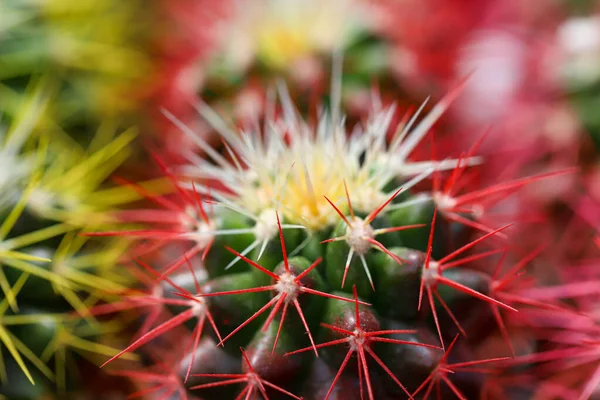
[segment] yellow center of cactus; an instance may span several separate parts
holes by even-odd
[[[343,181],[347,174],[337,165],[328,165],[322,157],[316,157],[311,164],[306,166],[306,170],[302,165],[295,166],[292,171],[288,183],[284,188],[282,198],[282,210],[288,219],[297,223],[304,223],[310,229],[320,229],[326,226],[334,224],[337,220],[335,212],[325,200],[325,195],[332,199],[340,199],[344,197]]]
[[[344,180],[350,188],[358,188],[364,180],[356,159],[352,156],[348,156],[345,149],[335,152],[323,143],[312,141],[303,145],[290,147],[277,156],[277,160],[270,160],[269,165],[274,165],[273,169],[258,170],[253,185],[244,190],[237,202],[257,214],[269,210],[277,210],[284,215],[288,223],[301,225],[310,230],[315,231],[334,225],[340,218],[326,200],[325,196],[338,204],[338,208],[345,213],[349,210],[345,199]],[[358,193],[361,189],[351,190]]]

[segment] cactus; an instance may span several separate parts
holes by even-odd
[[[143,356],[142,367],[124,363],[112,373],[132,377],[141,384],[140,392],[160,397],[239,398],[398,398],[429,397],[435,385],[445,396],[472,397],[484,387],[486,371],[501,367],[508,357],[475,358],[478,343],[499,332],[507,338],[507,350],[513,350],[501,312],[514,315],[526,300],[509,294],[509,289],[532,255],[502,274],[512,223],[502,224],[493,207],[527,184],[574,171],[563,170],[477,189],[468,168],[483,161],[474,155],[481,140],[458,158],[435,159],[415,161],[412,153],[460,92],[460,84],[416,123],[424,107],[392,127],[393,108],[374,110],[363,128],[357,127],[348,135],[340,108],[340,61],[338,57],[332,87],[330,113],[323,113],[315,127],[301,120],[283,84],[279,87],[280,107],[270,100],[263,130],[236,132],[206,105],[198,110],[215,129],[225,146],[219,151],[168,112],[167,117],[197,144],[205,158],[186,152],[190,165],[168,166],[156,155],[157,162],[174,187],[166,196],[127,182],[153,206],[116,214],[125,223],[140,223],[140,228],[95,232],[88,235],[130,237],[140,241],[132,256],[143,288],[123,297],[118,306],[97,312],[150,309],[148,317],[138,319],[139,330],[131,344],[102,365],[119,363],[118,359],[136,350]],[[177,343],[167,363],[156,363],[153,351]],[[156,374],[157,370],[170,371],[163,382]]]
[[[562,99],[547,97],[561,83],[538,66],[557,49],[533,39],[554,29],[527,8],[497,3],[477,7],[429,1],[405,13],[408,2],[341,0],[325,5],[317,1],[228,1],[191,4],[103,1],[8,1],[0,7],[0,99],[0,398],[110,398],[122,383],[135,385],[128,398],[193,399],[349,399],[448,398],[471,399],[596,398],[600,385],[597,232],[587,226],[567,225],[556,246],[547,238],[555,232],[539,222],[547,210],[560,228],[570,210],[597,229],[595,189],[580,198],[557,199],[570,186],[552,179],[577,171],[571,168],[530,176],[519,175],[532,159],[563,165],[588,158],[566,150],[578,148],[574,128],[578,126]],[[522,29],[508,41],[533,51],[499,55],[519,62],[484,63],[452,124],[462,139],[448,136],[441,117],[462,91],[462,81],[435,105],[425,103],[401,117],[387,97],[447,91],[464,66],[483,62],[479,49],[508,40],[495,17],[476,22],[498,8]],[[136,183],[114,173],[130,155],[136,132],[117,127],[142,109],[167,106],[160,121],[146,117],[141,126],[166,138],[154,160],[162,174],[158,181]],[[482,96],[485,71],[515,71],[501,95]],[[323,54],[345,46],[344,85],[340,59],[335,53],[330,97],[325,96]],[[365,119],[367,81],[384,88]],[[475,139],[486,122],[510,119],[515,124],[501,124],[463,148],[465,138]],[[514,140],[541,137],[540,144],[512,154]],[[39,72],[53,76],[52,85],[44,78],[22,97],[23,86]],[[535,204],[513,195],[533,183]],[[275,90],[267,87],[274,72],[289,81]],[[516,179],[489,183],[499,168]],[[584,253],[592,259],[589,265],[569,265]],[[207,124],[196,124],[189,111],[195,108]],[[586,91],[570,96],[585,106]],[[198,133],[186,124],[213,128]],[[180,141],[169,129],[180,131],[187,141]],[[322,96],[328,106],[312,109]],[[211,107],[193,99],[198,92]],[[122,186],[106,185],[109,178]]]
[[[80,236],[78,233],[111,225],[108,210],[136,199],[136,194],[128,188],[110,188],[104,186],[106,180],[130,153],[129,145],[136,134],[132,131],[116,134],[110,126],[101,127],[89,147],[83,148],[67,136],[44,130],[49,119],[45,106],[51,99],[48,88],[48,79],[35,81],[28,92],[21,96],[19,111],[15,116],[4,121],[7,125],[1,142],[0,162],[3,166],[0,234],[0,348],[2,352],[0,359],[1,394],[11,398],[31,399],[55,393],[71,395],[82,387],[81,376],[74,366],[98,356],[109,356],[117,353],[107,339],[123,327],[119,320],[101,321],[88,311],[98,303],[109,303],[130,284],[130,278],[119,269],[119,262],[128,245],[122,238],[101,239]]]
[[[7,0],[0,5],[0,14],[4,15],[0,23],[0,62],[3,66],[0,72],[0,92],[3,98],[3,113],[17,113],[19,107],[18,94],[32,77],[51,74],[56,91],[44,117],[50,117],[56,125],[51,129],[63,129],[90,139],[96,124],[109,118],[127,120],[140,104],[140,100],[147,95],[140,89],[153,69],[147,53],[150,39],[145,27],[153,22],[153,14],[140,12],[144,7],[142,2],[91,1],[76,5],[69,1],[55,0],[41,2],[28,0],[22,1]]]

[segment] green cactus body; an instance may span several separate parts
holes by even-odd
[[[468,263],[500,252],[485,247],[491,237],[507,227],[490,231],[473,243],[454,228],[447,230],[453,240],[450,246],[442,227],[457,225],[444,219],[445,209],[440,211],[432,193],[414,190],[414,186],[429,178],[432,173],[454,168],[463,161],[413,163],[407,158],[456,93],[452,93],[437,106],[436,111],[411,130],[399,129],[389,142],[385,137],[390,123],[387,110],[373,116],[363,133],[347,136],[333,97],[333,113],[323,116],[317,127],[310,127],[296,114],[285,90],[281,91],[283,119],[266,126],[267,132],[242,137],[229,130],[207,107],[200,111],[217,128],[227,145],[228,161],[223,154],[207,149],[207,159],[185,168],[196,169],[203,177],[224,183],[228,190],[213,190],[185,180],[176,183],[181,193],[194,193],[207,230],[177,225],[182,234],[194,237],[194,254],[153,272],[163,283],[163,298],[158,300],[170,305],[171,318],[159,325],[159,321],[124,351],[151,352],[153,340],[184,323],[192,332],[185,355],[176,366],[183,385],[192,394],[205,398],[330,398],[347,399],[352,398],[387,399],[410,398],[445,359],[444,349],[458,333],[466,333],[481,315],[489,315],[489,305],[513,309],[488,295],[491,278],[483,272],[472,270]],[[216,346],[215,357],[223,362],[203,364],[189,354],[206,357],[209,342]],[[481,381],[457,381],[457,390],[476,390]],[[200,338],[199,321],[203,324],[209,319],[215,330]],[[198,243],[211,243],[210,251],[201,257]],[[201,138],[194,138],[205,149],[210,148]],[[236,356],[241,363],[232,367],[231,358]],[[480,247],[487,251],[466,256]],[[481,338],[494,331],[493,327],[482,334]]]

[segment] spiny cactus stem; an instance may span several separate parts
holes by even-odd
[[[312,289],[307,287],[302,284],[301,280],[322,262],[322,258],[317,259],[303,272],[296,276],[291,271],[285,246],[285,242],[280,221],[277,214],[277,220],[280,237],[285,272],[280,275],[275,274],[254,261],[239,253],[230,247],[226,247],[226,249],[249,264],[253,267],[266,274],[275,280],[275,284],[265,286],[204,294],[199,294],[200,297],[210,297],[269,291],[273,291],[277,293],[274,297],[222,340],[218,345],[223,345],[223,343],[271,307],[273,307],[263,326],[262,330],[266,331],[277,313],[283,305],[282,315],[276,338],[273,347],[273,352],[276,347],[289,303],[292,303],[296,309],[306,330],[316,356],[318,357],[318,351],[300,305],[297,298],[300,293],[306,293],[328,298],[350,302],[354,301],[353,300]]]
[[[349,349],[339,369],[325,398],[328,399],[347,364],[351,356],[356,352],[359,360],[359,375],[362,397],[362,376],[365,379],[370,400],[374,399],[365,352],[369,354],[377,363],[411,399],[413,398],[406,388],[395,376],[383,362],[370,348],[370,342],[381,342],[426,347],[440,349],[439,347],[430,345],[401,340],[383,338],[377,337],[382,335],[414,333],[414,330],[388,330],[366,331],[361,324],[358,295],[354,284],[353,290],[353,294],[355,306],[355,329],[351,331],[335,326],[324,323],[321,323],[322,326],[333,331],[347,336],[346,338],[338,339],[317,345],[316,348],[328,347],[344,343],[349,345]],[[286,353],[285,356],[301,353],[313,349],[310,347],[305,348]]]
[[[448,269],[457,266],[457,262],[450,263],[450,268],[447,262],[481,242],[514,224],[509,224],[486,234],[479,238],[465,245],[437,261],[432,261],[431,256],[435,222],[437,214],[437,205],[434,210],[428,243],[428,249],[427,256],[422,271],[421,281],[420,285],[418,309],[420,310],[424,289],[426,292],[429,305],[433,315],[440,342],[444,348],[444,345],[434,300],[434,294],[462,334],[465,335],[464,329],[460,325],[457,319],[448,306],[439,294],[437,290],[437,285],[442,284],[479,299],[515,312],[518,310],[500,301],[485,295],[468,287],[443,276],[443,272]],[[475,257],[480,258],[499,252],[493,251],[479,254]]]
[[[225,378],[227,380],[204,384],[191,387],[190,390],[196,390],[216,387],[239,383],[246,383],[246,387],[241,391],[236,399],[240,399],[245,395],[246,399],[253,398],[257,393],[257,391],[261,393],[264,399],[268,399],[266,392],[265,386],[269,387],[297,400],[302,400],[302,398],[295,395],[272,383],[265,380],[253,369],[252,365],[243,348],[240,348],[243,358],[244,363],[248,371],[242,374],[194,374],[191,376],[200,377]]]
[[[194,361],[194,356],[207,318],[219,340],[221,337],[215,322],[204,300],[203,299],[193,295],[173,282],[167,277],[166,282],[179,291],[179,294],[187,299],[184,303],[179,303],[170,299],[161,299],[162,303],[175,304],[189,307],[187,310],[173,317],[162,324],[144,334],[136,340],[129,346],[102,364],[101,368],[128,352],[135,350],[145,344],[162,334],[184,323],[193,318],[197,318],[198,322],[195,327],[192,334],[193,340],[191,344],[192,350],[192,357],[186,374],[185,381],[187,381]],[[152,274],[157,275],[158,273],[145,263],[137,259],[138,264],[142,266]],[[199,285],[195,275],[193,275],[197,290],[199,291]],[[188,259],[188,266],[191,267]]]
[[[441,381],[445,382],[455,395],[462,400],[467,400],[466,398],[447,376],[449,373],[454,375],[457,369],[461,368],[465,371],[478,372],[482,371],[469,368],[464,368],[484,364],[508,360],[510,357],[494,358],[459,363],[449,364],[448,365],[447,360],[451,351],[457,342],[459,335],[456,335],[454,339],[446,350],[444,355],[438,365],[416,390],[412,395],[415,396],[427,386],[427,389],[423,396],[423,400],[426,400],[431,392],[435,384],[439,391],[439,385]]]
[[[521,188],[544,179],[577,172],[578,168],[571,168],[545,173],[501,183],[460,195],[454,195],[470,181],[464,178],[461,183],[460,179],[467,166],[461,164],[462,156],[442,191],[434,190],[432,197],[443,213],[445,218],[487,233],[494,230],[480,221],[485,214],[487,209]],[[434,187],[440,187],[439,176],[434,175]],[[505,234],[499,233],[498,237],[504,240],[508,239]],[[475,217],[474,221],[460,214],[466,214]]]
[[[321,244],[337,241],[345,240],[349,247],[349,251],[346,262],[341,287],[344,287],[350,265],[355,254],[359,256],[373,292],[375,289],[371,274],[366,262],[365,255],[372,247],[383,252],[400,264],[405,263],[401,258],[391,252],[380,242],[375,239],[376,235],[397,231],[416,228],[424,226],[423,224],[419,224],[374,230],[370,224],[390,203],[403,190],[402,187],[397,190],[384,202],[369,213],[364,220],[355,215],[346,183],[344,180],[344,188],[350,214],[350,220],[327,196],[323,196],[327,201],[346,224],[346,232],[344,236],[336,237],[324,240]]]
[[[513,295],[506,292],[505,289],[522,276],[522,269],[526,266],[547,246],[545,244],[539,246],[530,253],[526,255],[505,273],[500,277],[500,270],[506,258],[507,252],[505,251],[495,267],[491,277],[489,291],[491,297],[496,297],[511,301],[513,303],[529,304],[533,305],[535,301],[524,296]],[[496,304],[490,304],[495,321],[496,320],[502,336],[510,351],[513,358],[515,357],[515,351],[506,326],[499,309]],[[534,306],[541,306],[542,308],[555,307],[555,305],[539,302]]]

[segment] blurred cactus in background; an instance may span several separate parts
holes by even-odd
[[[101,240],[78,236],[80,232],[110,225],[111,219],[107,212],[119,205],[136,199],[136,193],[122,188],[112,189],[105,186],[105,181],[131,153],[130,145],[135,136],[133,131],[117,134],[111,126],[102,126],[85,149],[66,134],[50,133],[43,128],[46,108],[52,99],[46,78],[33,83],[22,96],[17,115],[7,115],[2,119],[3,142],[1,156],[3,167],[1,214],[0,286],[3,296],[0,305],[0,340],[2,344],[2,361],[0,367],[1,386],[0,393],[10,398],[38,398],[56,393],[63,394],[81,390],[84,381],[77,372],[83,362],[93,361],[98,355],[112,355],[117,351],[110,347],[110,333],[122,328],[118,320],[99,321],[88,312],[96,303],[109,301],[126,288],[131,279],[118,267],[127,247],[127,240]]]
[[[109,211],[138,197],[134,191],[106,186],[107,180],[132,153],[136,130],[122,131],[121,125],[132,122],[144,96],[142,83],[151,71],[150,58],[142,47],[148,30],[144,25],[139,3],[101,2],[94,1],[77,4],[67,1],[7,1],[0,4],[0,104],[3,145],[0,160],[3,169],[1,210],[2,216],[2,246],[0,284],[4,298],[1,304],[2,382],[0,393],[9,398],[71,397],[100,376],[92,366],[98,355],[112,355],[111,339],[123,326],[118,320],[99,321],[88,312],[92,306],[109,301],[126,288],[131,279],[119,266],[127,247],[127,241],[90,239],[79,233],[111,224]],[[107,392],[104,388],[97,396],[103,397]]]
[[[216,54],[215,69],[238,75],[255,64],[267,70],[282,70],[292,74],[307,74],[312,58],[315,63],[318,56],[329,55],[332,51],[353,41],[369,21],[368,9],[358,0],[337,0],[324,4],[314,1],[300,3],[293,1],[269,1],[249,2],[244,0],[231,2],[231,16],[219,26],[220,51]],[[305,29],[308,24],[312,26],[310,30]]]
[[[153,111],[158,114],[163,107],[183,122],[202,131],[208,131],[210,127],[197,118],[196,106],[198,93],[238,123],[250,123],[255,114],[264,114],[266,88],[285,77],[289,89],[302,111],[314,113],[319,100],[328,95],[327,82],[330,74],[331,54],[334,49],[345,48],[343,101],[349,104],[348,113],[354,118],[362,116],[368,109],[368,95],[375,75],[382,84],[390,82],[388,48],[374,35],[377,21],[374,10],[369,3],[361,0],[336,0],[325,3],[311,0],[307,2],[262,0],[258,1],[228,0],[221,2],[200,1],[192,4],[166,2],[163,7],[173,20],[171,24],[177,27],[160,47],[165,59],[158,79],[165,85],[158,85]],[[166,146],[177,156],[179,147],[193,145],[162,113],[156,119]],[[305,29],[308,23],[312,29]]]
[[[15,112],[19,104],[12,91],[24,89],[31,76],[45,74],[54,77],[57,94],[47,111],[58,125],[67,131],[79,129],[78,134],[82,134],[100,120],[109,116],[123,118],[141,106],[140,100],[144,98],[143,85],[151,71],[151,60],[146,51],[152,14],[141,12],[144,2],[95,1],[75,2],[64,0],[36,1],[32,0],[20,1],[7,0],[0,5],[0,75],[4,112]]]

